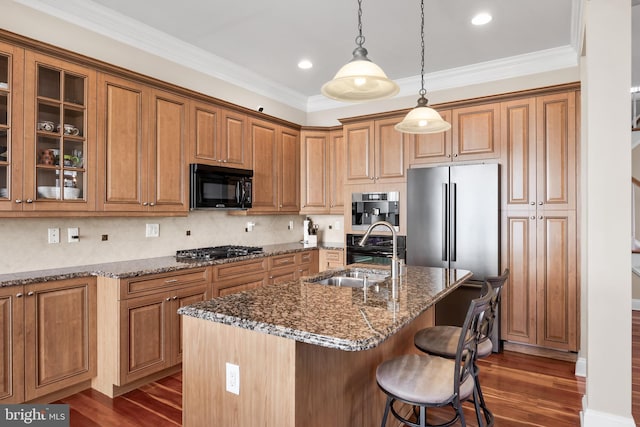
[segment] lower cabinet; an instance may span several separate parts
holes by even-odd
[[[262,258],[219,265],[214,268],[213,279],[213,298],[256,288],[267,284],[268,258],[264,257]]]
[[[96,278],[88,277],[4,288],[0,292],[0,329],[2,333],[2,369],[0,373],[0,401],[4,404],[36,400],[90,380],[96,375]]]
[[[92,383],[92,387],[111,397],[125,392],[164,370],[180,364],[182,359],[182,345],[181,316],[176,313],[181,306],[192,304],[207,299],[210,293],[211,269],[206,267],[197,269],[125,279],[99,278],[98,296],[99,304],[98,314],[100,327],[98,334],[100,344],[99,353],[98,376]]]
[[[323,271],[333,269],[339,269],[344,268],[344,250],[326,249],[319,249],[319,271]]]
[[[502,338],[510,342],[534,345],[556,350],[577,351],[579,342],[579,328],[577,272],[577,231],[575,211],[517,211],[503,212],[502,244],[503,250],[503,266],[510,268],[510,277],[503,291],[501,313],[502,325]]]
[[[299,252],[274,256],[270,257],[269,264],[269,284],[274,284],[297,280],[301,277],[317,273],[318,271],[318,250],[310,250],[312,251]]]

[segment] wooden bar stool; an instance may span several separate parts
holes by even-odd
[[[450,359],[456,358],[457,345],[462,329],[461,327],[444,325],[438,325],[418,331],[414,337],[414,343],[418,349],[426,353]],[[477,358],[485,358],[492,353],[493,345],[491,339],[497,311],[500,303],[501,291],[509,276],[509,270],[505,269],[501,276],[487,278],[481,293],[485,294],[489,289],[493,291],[493,296],[490,303],[491,307],[489,314],[485,318],[482,327],[482,335],[479,340],[478,345]],[[480,384],[477,365],[474,360],[473,373],[475,380],[475,400],[478,400],[479,405],[482,410],[487,426],[493,425],[494,417],[487,407],[485,402]]]
[[[385,427],[389,411],[396,418],[409,426],[422,427],[429,425],[426,421],[426,407],[434,407],[453,406],[456,415],[448,422],[441,425],[451,425],[459,419],[463,426],[467,426],[461,404],[475,393],[475,380],[473,369],[479,339],[482,335],[485,316],[489,315],[493,293],[489,286],[487,293],[471,302],[462,329],[465,333],[459,334],[454,358],[450,359],[428,354],[408,354],[384,362],[377,367],[376,374],[377,384],[387,396],[381,427]],[[414,423],[398,413],[394,405],[397,400],[419,408],[418,423]],[[478,406],[478,399],[473,398],[478,419],[480,425],[480,410]]]

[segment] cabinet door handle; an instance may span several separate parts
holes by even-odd
[[[545,218],[541,215],[542,216],[539,216],[540,221],[541,220]]]
[[[535,216],[531,216],[530,218],[531,220],[535,220]]]
[[[458,157],[458,156],[457,152],[455,155],[454,153],[454,157]]]
[[[175,297],[174,295],[172,299],[174,300],[177,300],[178,296],[177,298],[177,294]]]
[[[155,204],[156,203],[152,202],[148,204],[151,206],[155,206]]]
[[[31,291],[27,293],[27,296],[32,296],[35,294],[33,293],[35,292]]]
[[[148,202],[143,202],[142,204],[143,206],[147,206],[148,204]]]
[[[449,158],[452,156],[449,154],[447,154],[446,157]]]
[[[172,299],[169,297],[168,297],[164,300],[169,301]]]
[[[21,298],[23,295],[23,293],[17,293],[16,296],[16,298]]]
[[[32,199],[28,199],[27,198],[26,203],[33,203],[33,200]]]
[[[15,203],[20,204],[22,203],[22,200],[21,199],[17,199],[16,198]]]
[[[541,201],[538,202],[539,205],[543,205],[543,202]]]
[[[530,205],[534,206],[532,205],[535,205],[535,201],[531,201],[530,204]]]
[[[165,281],[166,284],[178,282],[178,279],[169,279]]]

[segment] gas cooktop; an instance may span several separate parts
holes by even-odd
[[[211,260],[244,256],[252,254],[258,254],[263,252],[263,247],[225,245],[227,246],[222,246],[201,248],[181,250],[176,251],[176,258],[178,261],[205,260]]]

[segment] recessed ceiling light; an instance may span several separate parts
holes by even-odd
[[[311,61],[309,60],[303,59],[298,63],[298,67],[301,69],[308,69],[312,68],[313,65]]]
[[[488,13],[484,12],[480,13],[479,13],[473,17],[471,21],[473,25],[479,26],[484,25],[488,23],[492,20],[492,16]]]

